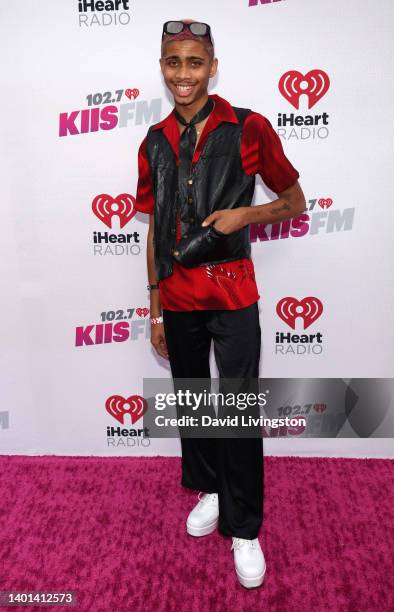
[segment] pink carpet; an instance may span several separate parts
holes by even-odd
[[[200,539],[186,535],[184,521],[196,501],[196,493],[180,487],[180,460],[176,458],[16,457],[1,456],[0,460],[1,480],[0,514],[1,536],[0,590],[75,591],[79,602],[75,608],[58,607],[57,610],[99,611],[231,611],[266,610],[270,612],[358,612],[394,610],[393,590],[393,461],[366,459],[284,458],[266,457],[264,521],[259,540],[266,555],[267,571],[263,587],[249,591],[238,585],[232,562],[231,540],[216,533]],[[43,610],[37,607],[12,609]]]

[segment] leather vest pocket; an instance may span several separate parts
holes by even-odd
[[[216,228],[215,225],[211,225],[212,229],[213,232],[220,236],[224,236],[223,237],[228,235],[221,231]]]
[[[224,240],[226,235],[216,230],[211,225],[207,227],[201,227],[189,234],[178,242],[173,252],[173,256],[176,261],[186,267],[192,267],[197,266],[213,257],[220,255],[221,250],[220,243]]]
[[[188,268],[208,264],[214,261],[247,257],[249,253],[248,249],[249,243],[245,243],[246,237],[243,233],[243,228],[230,234],[226,234],[216,229],[212,224],[207,227],[200,227],[180,240],[176,245],[172,253],[175,260],[179,263]]]

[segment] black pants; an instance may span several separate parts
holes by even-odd
[[[219,531],[224,535],[250,539],[256,538],[262,522],[263,504],[263,447],[261,438],[181,438],[182,458],[182,486],[206,492],[217,492],[219,497]],[[199,310],[180,312],[163,309],[163,319],[171,370],[173,378],[210,378],[209,354],[212,338],[214,343],[214,354],[220,378],[258,378],[261,342],[258,306],[257,302],[248,307],[236,310]]]

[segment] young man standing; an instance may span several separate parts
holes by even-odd
[[[189,19],[166,22],[163,27],[160,64],[165,83],[174,98],[174,109],[164,120],[150,127],[140,146],[138,157],[139,175],[135,208],[150,215],[147,245],[147,263],[150,294],[151,342],[159,355],[169,360],[173,378],[210,378],[209,353],[212,340],[220,378],[258,379],[261,342],[258,307],[259,296],[250,252],[249,223],[275,223],[297,216],[305,209],[305,199],[298,182],[299,174],[284,154],[280,139],[265,116],[247,109],[235,107],[217,94],[208,95],[209,79],[216,74],[218,61],[214,56],[214,43],[209,25]],[[206,536],[218,527],[220,533],[232,537],[236,573],[241,584],[247,588],[261,586],[264,577],[265,562],[258,538],[263,509],[263,454],[261,438],[232,439],[181,438],[182,456],[182,485],[200,491],[198,503],[187,517],[186,531],[193,536]],[[198,229],[200,236],[196,254],[197,265],[187,266],[178,261],[181,240],[194,235]],[[279,198],[270,203],[251,207],[256,173]],[[214,250],[203,251],[213,240],[217,242]]]

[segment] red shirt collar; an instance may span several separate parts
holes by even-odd
[[[193,156],[193,163],[198,160],[209,133],[221,123],[224,122],[239,123],[238,119],[231,105],[228,101],[216,94],[212,94],[207,97],[214,99],[215,106],[209,115],[202,134]],[[174,152],[177,166],[179,162],[179,144],[180,134],[178,124],[175,115],[175,106],[170,114],[160,122],[155,124],[150,128],[153,130],[163,128],[163,132],[170,144]]]
[[[215,103],[214,108],[210,114],[209,118],[212,129],[222,122],[227,122],[238,123],[237,117],[231,105],[228,101],[216,94],[212,94],[207,96],[213,99]],[[175,122],[176,124],[175,111],[175,106],[170,114],[160,122],[153,125],[152,130],[168,127]]]

